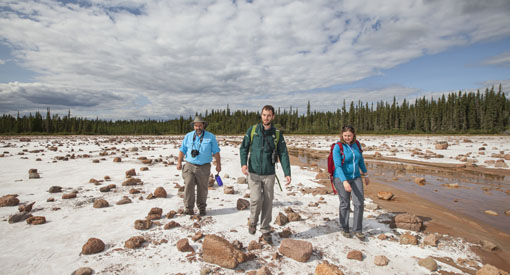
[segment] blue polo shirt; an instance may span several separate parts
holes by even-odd
[[[190,163],[197,165],[201,165],[209,163],[212,161],[212,156],[220,151],[215,135],[209,132],[204,130],[202,136],[195,136],[195,131],[190,132],[186,134],[182,142],[182,144],[179,150],[185,155],[185,160]],[[195,157],[191,157],[191,150],[199,150],[199,155]]]

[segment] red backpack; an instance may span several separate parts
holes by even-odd
[[[333,151],[334,147],[338,144],[339,145],[340,153],[342,161],[342,165],[344,164],[345,158],[344,152],[343,149],[344,149],[341,142],[336,142],[338,143],[333,143],[330,148],[330,152],[328,156],[328,172],[330,176],[330,180],[332,188],[334,194],[338,194],[335,188],[333,183],[334,179],[335,166],[333,158]],[[360,144],[358,140],[355,141],[361,153],[363,152],[363,151]]]

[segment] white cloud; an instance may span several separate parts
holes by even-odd
[[[208,109],[226,107],[257,110],[267,102],[277,106],[305,106],[308,100],[317,101],[316,109],[327,109],[342,102],[343,98],[366,100],[404,95],[417,92],[403,87],[382,88],[372,91],[293,93],[288,91],[303,91],[348,83],[368,77],[427,53],[435,53],[456,45],[463,45],[510,35],[509,1],[387,1],[381,2],[350,0],[341,2],[333,1],[256,1],[249,3],[242,1],[170,1],[80,1],[80,5],[45,0],[41,1],[3,1],[0,5],[0,38],[10,45],[17,61],[26,69],[37,72],[36,85],[17,83],[38,102],[21,97],[10,101],[24,110],[29,110],[52,102],[43,98],[67,98],[54,105],[93,116],[99,113],[109,118],[168,117]],[[151,104],[133,108],[133,100],[138,94],[146,97]],[[102,99],[114,102],[113,108],[105,108],[102,102],[92,101]],[[0,85],[1,95],[8,91],[11,84]],[[90,100],[91,104],[78,106],[74,103]],[[4,105],[0,105],[0,111],[11,111]],[[50,87],[51,91],[41,90],[41,86]],[[333,97],[341,100],[330,103]]]
[[[489,59],[482,63],[489,65],[497,65],[501,66],[510,67],[510,52],[506,52],[504,53],[493,57]]]

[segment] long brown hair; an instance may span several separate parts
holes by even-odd
[[[340,137],[340,139],[341,143],[346,144],[354,144],[356,141],[356,135],[354,127],[350,126],[343,126],[341,130]],[[348,143],[344,140],[343,135],[344,132],[351,132],[353,135],[353,141],[352,139],[351,143]]]

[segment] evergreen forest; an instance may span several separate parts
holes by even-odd
[[[288,134],[337,134],[342,126],[347,125],[354,126],[358,133],[373,134],[494,134],[510,130],[510,103],[500,85],[497,93],[493,87],[482,92],[456,92],[443,95],[437,99],[421,97],[411,102],[404,100],[399,104],[394,97],[392,102],[379,102],[370,104],[361,102],[339,102],[339,108],[335,111],[320,112],[311,110],[310,101],[305,112],[300,114],[298,108],[285,110],[276,107],[275,127]],[[7,135],[69,134],[114,135],[146,135],[183,134],[193,130],[190,126],[193,117],[181,117],[169,120],[113,120],[91,119],[71,116],[71,112],[64,116],[52,114],[48,107],[45,117],[40,113],[13,116],[9,114],[2,115],[0,122],[0,134]],[[215,134],[244,134],[250,126],[260,122],[260,111],[232,110],[227,105],[227,109],[207,111],[202,115],[209,124],[207,129]]]

